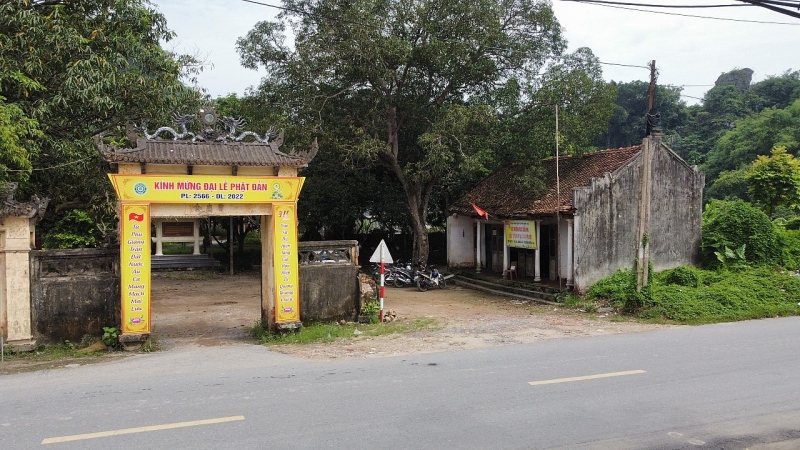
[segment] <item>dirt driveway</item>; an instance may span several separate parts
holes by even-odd
[[[420,292],[415,288],[386,288],[385,310],[394,310],[401,322],[421,318],[430,318],[440,325],[437,329],[414,332],[409,334],[374,337],[357,337],[332,343],[274,346],[274,350],[300,357],[318,359],[357,358],[466,349],[576,337],[641,332],[665,327],[621,320],[612,314],[590,314],[548,306],[538,305],[449,285],[448,289]],[[199,272],[158,272],[152,276],[153,332],[164,350],[183,345],[212,346],[254,341],[246,333],[260,317],[260,282],[258,273],[231,276]]]

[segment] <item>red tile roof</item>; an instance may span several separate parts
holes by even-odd
[[[557,203],[560,211],[569,211],[573,208],[572,190],[577,187],[588,186],[592,178],[602,177],[604,173],[616,171],[642,150],[640,145],[624,148],[603,150],[584,154],[580,157],[566,156],[559,157],[558,163],[560,194],[560,202],[556,184],[556,159],[552,157],[541,160],[544,176],[545,191],[538,194],[529,190],[525,190],[519,186],[517,179],[524,174],[528,165],[516,164],[506,166],[498,170],[481,182],[473,189],[449,207],[450,212],[477,216],[470,203],[474,203],[495,218],[521,218],[537,214],[555,214]]]

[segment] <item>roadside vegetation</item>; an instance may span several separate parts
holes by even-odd
[[[398,321],[381,324],[377,323],[358,323],[352,322],[316,323],[307,325],[298,330],[271,334],[262,322],[257,322],[250,330],[250,335],[263,344],[268,345],[293,344],[305,344],[321,342],[331,342],[341,339],[347,339],[363,337],[374,337],[386,335],[410,333],[421,331],[439,330],[442,326],[433,319],[425,318],[420,318],[406,321]]]
[[[779,216],[772,222],[765,212],[739,199],[731,201],[713,200],[707,205],[703,215],[703,234],[701,248],[702,268],[683,266],[652,274],[648,284],[637,293],[635,269],[620,271],[596,283],[579,302],[573,300],[573,304],[592,303],[606,304],[624,313],[646,320],[690,324],[701,324],[794,315],[800,315],[800,278],[796,269],[800,266],[800,233],[796,217],[788,220]],[[779,202],[762,202],[763,208],[773,212],[780,207]]]

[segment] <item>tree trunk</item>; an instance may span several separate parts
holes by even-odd
[[[435,179],[409,181],[398,161],[399,145],[398,132],[400,127],[396,115],[396,107],[390,107],[386,112],[387,126],[387,151],[381,153],[383,162],[396,176],[400,182],[406,195],[406,204],[410,213],[414,236],[412,259],[414,262],[419,261],[427,262],[429,255],[429,242],[427,228],[427,210],[434,184]]]

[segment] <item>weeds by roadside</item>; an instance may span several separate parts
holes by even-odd
[[[352,339],[360,337],[368,337],[424,331],[438,330],[443,327],[433,319],[421,318],[407,321],[403,320],[382,324],[364,324],[349,322],[344,324],[336,323],[317,323],[308,325],[298,330],[272,334],[268,331],[263,323],[259,321],[249,330],[250,335],[265,345],[284,344],[307,344],[321,342],[330,342],[340,339]]]
[[[656,323],[702,324],[795,315],[800,315],[800,278],[792,276],[784,270],[768,267],[746,268],[739,270],[705,270],[684,266],[653,274],[650,284],[636,293],[636,274],[633,270],[619,271],[611,276],[599,281],[589,289],[585,298],[589,300],[602,301],[636,318]]]

